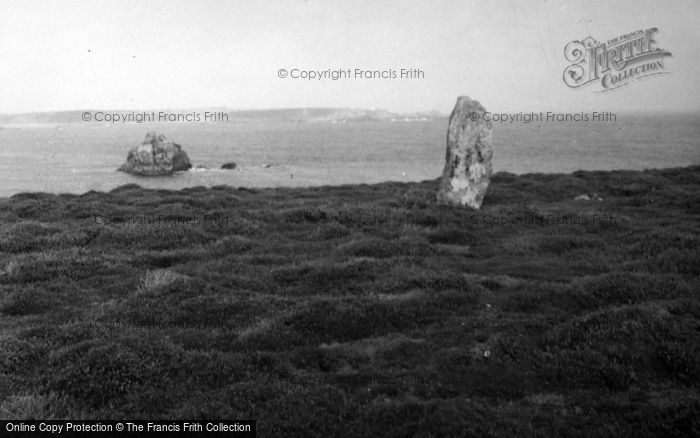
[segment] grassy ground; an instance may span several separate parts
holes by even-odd
[[[258,419],[259,435],[310,436],[679,436],[700,434],[700,166],[653,171],[579,172],[567,175],[496,175],[481,211],[435,205],[436,181],[296,189],[249,190],[223,187],[162,191],[125,186],[111,192],[76,195],[20,194],[0,202],[0,418]],[[575,196],[596,192],[603,201],[574,201]]]

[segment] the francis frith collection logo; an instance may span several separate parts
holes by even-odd
[[[568,87],[577,88],[598,83],[601,92],[614,90],[628,85],[632,82],[650,76],[668,73],[664,59],[672,53],[660,48],[654,38],[658,28],[649,28],[622,35],[602,43],[597,41],[590,36],[580,41],[572,41],[566,45],[564,52],[566,58],[571,64],[563,71],[563,80]]]

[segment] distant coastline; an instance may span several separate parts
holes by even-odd
[[[222,113],[228,115],[227,122],[260,122],[271,121],[278,122],[283,121],[305,123],[336,122],[404,121],[441,119],[449,116],[436,111],[405,113],[392,112],[381,109],[325,108],[301,108],[254,110],[235,110],[228,108],[214,107],[206,108],[172,109],[151,109],[145,110],[123,109],[93,109],[47,112],[39,112],[8,114],[0,113],[0,127],[6,125],[86,123],[81,117],[85,112],[93,114],[97,113],[126,115],[131,114],[156,114],[156,119],[159,113],[187,115],[193,113]]]
[[[327,108],[236,109],[222,107],[203,107],[197,108],[126,109],[91,109],[56,111],[42,111],[22,113],[0,113],[0,129],[9,125],[28,125],[86,123],[81,117],[83,113],[126,114],[165,114],[220,113],[228,116],[228,122],[236,123],[255,122],[277,122],[318,123],[396,121],[418,121],[447,119],[450,115],[439,111],[395,112],[382,109],[350,108],[331,107]],[[681,117],[700,118],[700,112],[680,112],[617,111],[616,114],[623,116],[656,118]],[[512,110],[502,111],[494,107],[491,111],[495,114],[500,112],[515,113],[520,112],[524,113],[546,111],[542,109]]]

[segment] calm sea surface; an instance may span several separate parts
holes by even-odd
[[[16,125],[0,127],[0,196],[8,196],[20,192],[82,193],[90,190],[107,191],[124,184],[135,183],[145,187],[175,189],[196,186],[224,185],[255,187],[329,185],[391,181],[419,181],[439,177],[444,164],[447,119],[417,122],[384,122],[314,123],[273,122],[174,124],[113,124]],[[654,117],[617,115],[617,122],[587,123],[494,124],[494,170],[516,173],[658,168],[700,164],[700,118],[695,115]],[[210,169],[185,172],[169,177],[147,178],[132,176],[115,170],[124,162],[129,149],[142,141],[148,130],[161,132],[184,147],[195,166],[202,166]],[[233,161],[240,165],[236,171],[218,170],[222,164]]]

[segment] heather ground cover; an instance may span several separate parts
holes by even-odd
[[[435,204],[437,181],[288,189],[191,188],[179,191],[147,190],[131,184],[107,193],[89,192],[82,195],[20,194],[0,201],[0,417],[18,419],[224,419],[257,419],[260,436],[663,436],[696,436],[700,431],[700,166],[646,171],[578,172],[571,174],[496,174],[480,212]],[[583,193],[603,200],[575,201]]]

